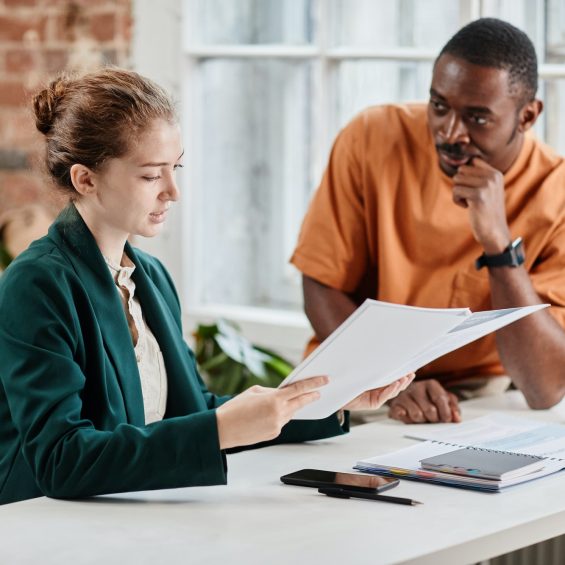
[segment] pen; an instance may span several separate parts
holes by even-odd
[[[423,503],[411,499],[391,496],[382,495],[375,493],[365,492],[340,488],[335,488],[332,487],[328,488],[319,488],[318,492],[332,497],[343,498],[358,498],[407,505],[418,505]]]

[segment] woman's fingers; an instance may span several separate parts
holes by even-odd
[[[326,385],[329,381],[328,376],[315,376],[317,377],[312,377],[290,384],[279,390],[282,397],[289,400],[322,387]]]
[[[291,415],[289,419],[292,419],[292,415],[301,408],[319,399],[320,397],[320,392],[316,391],[310,391],[312,392],[307,392],[293,398],[287,401],[287,407]]]

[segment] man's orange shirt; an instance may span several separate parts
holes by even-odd
[[[475,270],[475,259],[484,251],[472,236],[467,210],[454,204],[452,197],[452,179],[440,170],[433,140],[428,129],[425,104],[380,106],[367,109],[342,130],[336,139],[324,177],[305,218],[291,262],[306,275],[322,283],[350,294],[359,303],[368,297],[395,303],[426,307],[468,307],[475,311],[492,309],[487,269]],[[504,176],[507,217],[512,237],[523,236],[526,257],[525,267],[541,300],[552,304],[550,311],[561,326],[565,326],[565,161],[546,146],[527,134],[518,158]],[[496,349],[494,335],[490,335],[443,357],[421,369],[417,374],[451,382],[470,376],[504,374]],[[387,328],[375,328],[375,340]],[[310,349],[318,343],[313,339]]]

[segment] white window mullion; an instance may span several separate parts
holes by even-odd
[[[326,0],[316,0],[314,7],[314,22],[315,36],[314,41],[320,54],[314,66],[312,109],[313,120],[312,131],[312,156],[311,177],[315,185],[319,182],[327,160],[328,154],[329,141],[334,122],[332,99],[333,86],[331,82],[332,68],[332,61],[327,57],[330,31],[329,4]]]
[[[396,61],[434,61],[438,53],[437,49],[405,47],[383,49],[352,47],[335,47],[327,50],[326,55],[329,59],[338,61],[341,60],[357,60],[366,59]]]
[[[310,59],[319,55],[318,49],[314,46],[268,45],[192,45],[185,48],[185,54],[192,57],[200,59],[211,58],[240,58],[238,59],[269,58],[302,59]]]

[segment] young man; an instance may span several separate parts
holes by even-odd
[[[474,310],[497,309],[548,302],[553,306],[442,358],[420,370],[416,381],[390,404],[390,416],[408,423],[459,421],[458,399],[450,390],[484,392],[485,388],[505,390],[509,377],[524,394],[531,408],[546,408],[560,401],[565,390],[565,162],[529,132],[542,111],[542,102],[535,98],[537,87],[537,66],[534,46],[524,33],[500,19],[479,19],[461,29],[445,46],[435,62],[428,105],[381,106],[367,109],[341,131],[335,142],[325,175],[306,216],[292,262],[302,271],[306,312],[316,334],[313,344],[326,338],[366,297],[424,307],[469,307]]]

